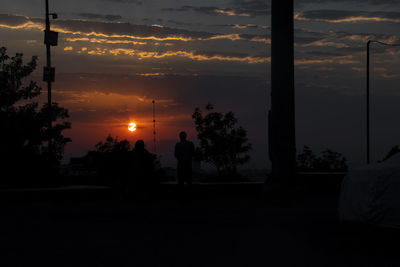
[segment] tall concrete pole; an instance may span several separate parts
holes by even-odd
[[[293,185],[295,176],[295,160],[296,156],[295,133],[295,101],[294,78],[294,34],[293,11],[293,0],[272,0],[272,36],[271,75],[271,108],[269,116],[269,139],[270,159],[272,163],[272,179],[286,185]]]

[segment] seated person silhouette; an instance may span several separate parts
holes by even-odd
[[[185,181],[188,186],[191,186],[192,182],[192,161],[194,154],[194,146],[193,142],[186,140],[187,136],[186,132],[182,131],[179,135],[180,138],[180,142],[176,143],[175,148],[174,155],[177,160],[177,172],[178,184],[180,192],[183,193],[184,185]]]
[[[131,194],[141,195],[146,194],[151,190],[152,183],[152,172],[154,168],[153,163],[153,159],[150,153],[145,149],[145,145],[143,140],[138,140],[135,144],[135,146],[131,153],[132,166],[131,173],[132,177],[129,179],[127,187],[128,195]]]

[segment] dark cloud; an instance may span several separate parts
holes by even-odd
[[[321,51],[309,51],[305,53],[312,56],[321,57],[341,57],[346,56],[344,55],[346,54],[337,52]]]
[[[121,19],[123,18],[119,15],[102,14],[90,13],[78,13],[77,15],[83,18],[92,19],[97,19],[111,21],[116,21]]]
[[[381,20],[382,21],[391,21],[395,22],[399,20],[400,22],[400,12],[373,11],[369,12],[370,11],[361,11],[339,10],[312,10],[308,11],[305,11],[296,16],[296,19],[301,20],[319,21],[328,22],[343,22],[347,21],[349,22],[361,20],[356,18],[362,17],[364,21],[366,20],[377,21]]]
[[[294,35],[296,36],[300,35],[304,35],[316,37],[321,37],[319,38],[326,37],[328,34],[325,32],[319,32],[308,29],[302,28],[295,28],[294,31]]]
[[[7,14],[0,14],[0,22],[1,24],[5,24],[11,26],[16,26],[21,25],[27,22],[28,20],[28,18],[24,16],[11,15]]]
[[[233,4],[235,10],[241,12],[249,14],[253,16],[266,16],[270,14],[270,2],[265,0],[235,0],[231,3]]]
[[[204,14],[211,15],[217,15],[240,16],[266,16],[270,14],[270,7],[266,1],[260,0],[242,1],[244,0],[236,0],[231,3],[232,7],[226,7],[204,6],[183,6],[179,8],[165,8],[161,10],[166,11],[175,11],[180,12],[191,11]]]
[[[109,35],[133,35],[136,37],[148,37],[165,38],[175,36],[186,38],[208,38],[218,35],[213,33],[171,28],[167,27],[157,27],[145,25],[139,25],[128,23],[121,23],[107,22],[93,21],[71,20],[54,20],[52,23],[53,26],[59,27],[66,31],[88,33],[99,33]],[[31,22],[43,24],[44,20],[40,18],[29,18],[24,16],[0,14],[0,23],[5,25],[16,26],[20,26],[26,23]],[[90,17],[100,17],[95,14],[91,14]]]
[[[272,36],[268,35],[262,35],[246,34],[242,34],[238,35],[241,36],[239,37],[245,40],[251,40],[255,38],[269,38]]]
[[[365,44],[369,40],[379,40],[385,42],[392,43],[396,43],[399,41],[399,37],[395,35],[382,34],[370,33],[365,33],[341,31],[336,31],[318,32],[305,29],[295,29],[294,37],[296,45],[305,46],[309,44],[314,44],[319,46],[323,46],[340,47],[342,53],[345,49],[349,54],[355,51],[359,52],[361,48],[357,47],[361,44],[359,43]],[[366,47],[362,46],[364,49]]]
[[[335,2],[343,2],[364,4],[377,5],[398,5],[400,1],[396,0],[335,0]],[[307,4],[327,3],[332,3],[332,0],[298,0],[294,2],[296,6],[301,6]]]
[[[366,0],[368,1],[362,0],[352,0],[350,1],[357,2],[366,3],[374,5],[398,5],[399,3],[399,1],[397,0]]]
[[[395,43],[399,42],[399,37],[395,35],[384,34],[366,33],[353,32],[341,31],[328,31],[325,33],[309,31],[308,30],[296,29],[295,32],[295,45],[306,47],[311,46],[329,47],[336,50],[331,50],[331,52],[337,50],[342,56],[344,52],[348,54],[353,54],[357,52],[365,51],[365,45],[368,40],[378,40],[384,42],[391,43]],[[326,56],[330,56],[330,51],[325,50]],[[307,51],[306,53],[315,53]],[[319,52],[315,52],[316,56]],[[384,50],[381,46],[381,50],[384,51]],[[321,52],[321,57],[323,54]]]
[[[59,28],[66,33],[79,34],[99,34],[113,36],[140,38],[161,39],[182,40],[186,41],[191,40],[224,39],[253,41],[257,38],[268,38],[268,36],[250,34],[230,35],[226,35],[214,33],[198,31],[193,31],[182,29],[167,27],[140,25],[128,23],[107,22],[99,21],[66,20],[53,20],[52,25]],[[0,22],[5,25],[10,25],[14,26],[23,25],[29,22],[33,22],[37,24],[43,24],[43,19],[39,18],[31,18],[20,16],[16,16],[0,15]],[[86,17],[102,17],[102,15],[90,14],[91,15],[85,14]]]
[[[349,47],[344,47],[339,49],[339,48],[335,50],[345,53],[343,54],[353,54],[363,52],[365,52],[366,49],[365,46],[351,46]]]
[[[321,38],[311,37],[305,37],[299,36],[295,36],[295,38],[294,39],[296,44],[302,45],[311,43],[321,40]]]
[[[209,7],[211,6],[205,7],[186,6],[183,6],[179,8],[165,8],[161,10],[164,11],[170,11],[168,12],[174,11],[179,12],[192,11],[209,15],[216,15],[219,13],[216,11],[220,10],[224,10],[227,11],[227,9],[222,9],[215,7]]]
[[[109,2],[120,3],[130,3],[140,5],[144,4],[143,3],[143,1],[137,0],[100,0],[103,1]]]
[[[331,31],[330,34],[332,36],[339,39],[347,38],[351,38],[355,39],[355,37],[362,39],[362,38],[369,39],[381,40],[394,39],[397,37],[393,35],[384,34],[368,33],[352,33],[344,31]]]
[[[58,20],[52,23],[56,25],[75,32],[76,31],[87,33],[95,32],[112,35],[133,35],[137,37],[147,37],[151,36],[159,38],[164,38],[168,37],[175,36],[190,38],[208,38],[214,36],[214,34],[206,32],[189,31],[187,30],[170,28],[168,27],[158,27],[143,25],[139,25],[128,23],[110,23],[90,21]]]
[[[241,29],[260,29],[264,30],[269,29],[272,27],[265,25],[247,24],[216,24],[211,26],[218,27],[225,27]]]
[[[199,55],[211,57],[215,56],[230,57],[236,57],[243,58],[250,55],[247,53],[230,52],[222,51],[213,51],[199,50],[195,52],[195,55]],[[260,56],[263,57],[265,57],[265,55]]]
[[[192,26],[193,24],[191,23],[179,21],[173,20],[169,20],[166,22],[173,24],[181,26]]]

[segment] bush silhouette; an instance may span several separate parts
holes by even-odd
[[[347,159],[340,153],[328,149],[322,152],[320,157],[316,156],[308,146],[304,146],[302,151],[297,157],[297,170],[304,172],[316,171],[331,172],[343,172],[348,170]]]

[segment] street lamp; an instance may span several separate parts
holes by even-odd
[[[400,44],[391,44],[375,40],[368,40],[367,45],[367,57],[366,78],[366,137],[367,153],[366,151],[367,164],[371,163],[370,162],[370,47],[371,43],[376,43],[387,46],[400,46]]]
[[[45,4],[46,18],[46,24],[44,42],[46,46],[46,59],[47,63],[43,70],[43,81],[47,82],[48,92],[48,109],[49,114],[48,123],[48,131],[49,137],[48,144],[49,154],[52,150],[52,140],[51,136],[52,126],[52,111],[51,90],[51,83],[55,81],[55,68],[51,66],[51,49],[50,51],[51,46],[57,46],[58,42],[58,32],[52,31],[50,29],[50,20],[49,15],[51,15],[53,19],[57,19],[57,13],[49,13],[49,7],[48,0],[46,0]]]

